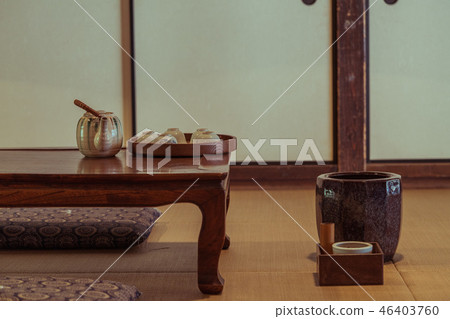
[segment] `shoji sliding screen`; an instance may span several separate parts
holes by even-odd
[[[163,131],[169,127],[178,127],[185,132],[191,132],[200,127],[206,127],[217,132],[235,135],[239,138],[237,160],[243,160],[250,154],[242,139],[248,139],[247,144],[256,145],[261,138],[259,153],[265,160],[278,162],[280,157],[280,142],[271,140],[288,138],[288,161],[296,161],[305,139],[313,139],[324,160],[333,161],[332,53],[329,49],[332,37],[331,1],[318,1],[309,7],[299,0],[229,0],[134,0],[134,35],[135,55],[137,62],[135,74],[137,131],[147,128]]]
[[[102,25],[112,37],[120,41],[121,37],[121,8],[119,0],[77,1],[86,11],[84,11],[73,1],[42,0],[38,1],[18,0],[0,0],[0,147],[26,148],[31,147],[76,147],[76,125],[83,112],[72,104],[75,97],[98,109],[112,111],[123,120],[122,71],[121,58],[122,52],[118,45],[88,16],[87,12]]]
[[[421,0],[400,0],[393,5],[386,5],[383,0],[374,5],[370,10],[370,160],[429,160],[450,159],[450,61],[448,52],[450,51],[450,20],[447,15],[450,10],[450,1],[446,0],[425,1]]]

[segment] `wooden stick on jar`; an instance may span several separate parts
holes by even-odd
[[[75,99],[74,102],[75,105],[88,112],[92,114],[97,117],[100,117],[100,113],[95,110],[86,104],[77,99]]]
[[[321,223],[320,226],[320,231],[319,235],[320,239],[320,245],[328,254],[332,254],[332,244],[334,243],[335,239],[335,224],[333,223]]]

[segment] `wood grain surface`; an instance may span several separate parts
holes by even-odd
[[[368,53],[368,25],[367,16],[362,14],[368,7],[368,0],[335,0],[335,25],[336,29],[335,40],[340,39],[335,43],[336,66],[336,81],[335,86],[337,102],[337,161],[339,171],[355,171],[364,170],[366,163],[366,137],[367,131],[366,127],[367,91]]]
[[[221,250],[229,247],[230,243],[229,237],[225,233],[225,222],[229,199],[229,163],[227,155],[220,162],[202,161],[194,162],[192,158],[172,158],[163,166],[154,163],[152,158],[134,157],[123,149],[118,156],[109,158],[85,158],[76,150],[66,150],[12,151],[0,150],[0,206],[9,207],[32,207],[37,206],[64,207],[113,207],[158,206],[180,202],[188,202],[197,205],[202,215],[202,226],[199,231],[197,273],[198,271],[198,286],[202,292],[212,294],[220,293],[223,288],[223,280],[218,269]]]

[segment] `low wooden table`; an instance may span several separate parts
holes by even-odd
[[[222,291],[224,281],[218,270],[218,266],[221,249],[228,248],[230,242],[225,233],[226,213],[229,201],[229,159],[227,155],[221,160],[212,162],[202,158],[199,163],[194,163],[192,158],[173,158],[161,168],[157,168],[160,159],[155,158],[152,163],[153,170],[152,174],[139,168],[147,168],[147,158],[140,162],[123,150],[113,158],[86,158],[76,150],[41,149],[43,150],[0,150],[0,207],[93,207],[100,206],[123,207],[157,206],[181,202],[189,202],[198,206],[202,214],[202,224],[198,241],[198,286],[203,293],[217,294]]]

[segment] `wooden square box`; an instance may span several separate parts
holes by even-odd
[[[331,254],[329,257],[317,244],[317,269],[319,280],[319,285],[356,285],[355,281],[361,285],[383,285],[383,274],[384,254],[377,242],[371,242],[373,249],[372,253],[368,254]],[[343,269],[353,277],[354,281],[345,273]]]

